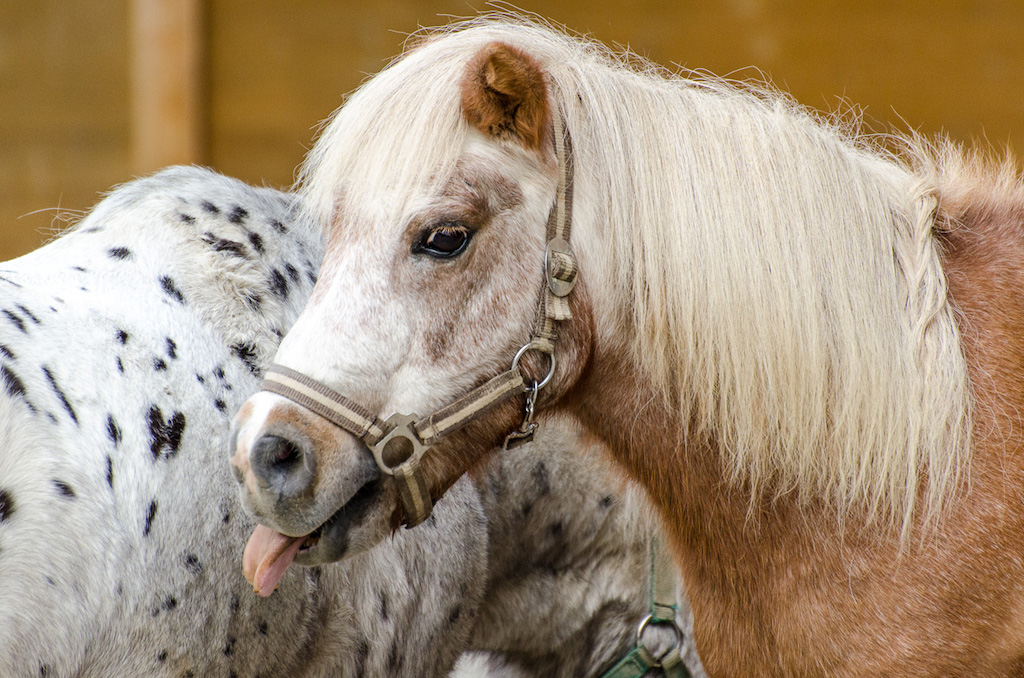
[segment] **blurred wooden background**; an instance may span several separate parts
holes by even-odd
[[[197,162],[253,183],[286,187],[315,134],[315,128],[365,76],[379,70],[419,25],[435,25],[488,8],[483,2],[463,0],[379,0],[372,2],[313,0],[10,0],[0,3],[0,261],[36,247],[115,185],[170,163]],[[962,141],[980,139],[998,148],[1024,144],[1024,3],[1019,0],[642,0],[629,4],[613,0],[520,0],[516,5],[613,44],[625,45],[655,61],[744,78],[759,77],[753,67],[805,104],[830,111],[850,103],[862,108],[874,130],[914,127],[928,133],[943,131]]]

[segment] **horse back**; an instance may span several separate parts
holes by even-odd
[[[992,598],[992,635],[984,641],[997,665],[1009,661],[1015,676],[1024,670],[1024,572],[1021,562],[1024,552],[1024,405],[1024,249],[1024,186],[1013,158],[1008,157],[999,163],[949,147],[939,149],[936,227],[950,299],[955,309],[972,392],[973,425],[971,465],[958,509],[950,519],[948,532],[958,542],[961,535],[973,535],[962,564],[987,581],[988,591],[983,596]]]

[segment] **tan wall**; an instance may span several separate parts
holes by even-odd
[[[86,0],[34,0],[27,2],[0,2],[0,260],[31,250],[58,225],[55,208],[81,210],[96,202],[96,193],[126,179],[129,127],[126,64],[127,2],[90,2]]]
[[[957,139],[985,138],[998,147],[1024,144],[1024,3],[1017,0],[852,0],[848,2],[741,0],[653,0],[631,3],[610,0],[581,2],[523,1],[516,4],[613,44],[624,44],[656,61],[745,78],[758,77],[752,66],[807,105],[832,111],[844,100],[862,107],[874,129],[915,127],[929,134],[944,130]],[[0,3],[0,260],[35,248],[52,231],[58,205],[64,215],[89,208],[103,190],[132,177],[131,0],[36,0]],[[469,3],[449,0],[381,0],[376,3],[274,0],[206,0],[202,163],[251,182],[287,186],[317,126],[365,76],[378,70],[401,48],[403,33],[446,21],[437,15],[470,15]]]

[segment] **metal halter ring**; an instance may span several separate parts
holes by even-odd
[[[670,626],[675,634],[676,638],[676,644],[674,648],[670,648],[667,652],[662,655],[663,658],[675,650],[681,653],[683,644],[683,634],[681,630],[675,622],[667,620],[659,620],[655,621],[652,614],[648,614],[641,621],[638,626],[636,634],[636,646],[644,649],[653,659],[661,661],[647,648],[642,639],[643,633],[649,623],[653,623],[657,625],[663,625]]]
[[[514,370],[518,367],[520,359],[530,350],[535,350],[548,356],[550,363],[550,367],[546,376],[535,385],[535,390],[538,391],[551,381],[554,373],[556,364],[554,353],[544,349],[536,343],[531,341],[520,348],[513,359],[511,369]]]

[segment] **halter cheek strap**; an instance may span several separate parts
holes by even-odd
[[[578,267],[569,242],[572,213],[572,189],[573,163],[570,134],[557,114],[554,121],[554,142],[559,171],[556,199],[548,218],[545,258],[545,278],[531,338],[517,353],[510,368],[437,411],[418,419],[415,415],[395,414],[383,421],[367,409],[308,376],[278,364],[271,365],[266,374],[261,389],[284,397],[320,416],[362,440],[370,450],[381,472],[394,478],[405,516],[404,524],[409,528],[419,524],[431,514],[433,501],[421,471],[421,461],[433,445],[512,397],[528,393],[523,423],[506,437],[506,447],[512,447],[530,440],[538,425],[531,419],[538,391],[550,381],[555,369],[554,351],[558,323],[572,317],[567,297],[576,283]],[[538,351],[549,356],[549,372],[541,381],[528,383],[519,366],[520,359],[529,351]]]

